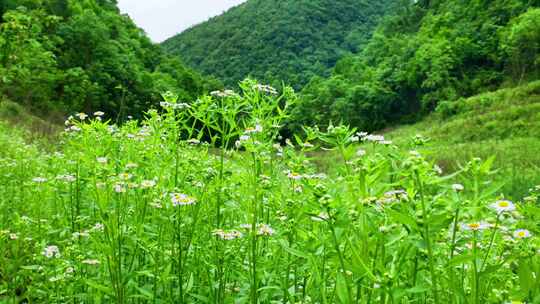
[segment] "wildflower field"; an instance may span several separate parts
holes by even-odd
[[[304,128],[305,134],[283,139],[280,130],[297,98],[289,87],[279,93],[273,88],[246,81],[241,84],[241,94],[230,91],[214,92],[189,104],[179,102],[175,96],[165,95],[159,109],[148,110],[145,119],[116,126],[106,119],[106,112],[81,113],[69,118],[59,144],[47,150],[23,141],[21,137],[0,125],[0,262],[0,303],[428,303],[540,303],[540,207],[540,186],[518,201],[507,200],[492,159],[472,159],[455,172],[444,172],[413,148],[424,141],[418,136],[410,139],[411,149],[401,147],[382,137],[339,125],[324,130]],[[316,158],[329,149],[338,156],[329,171],[321,169]]]

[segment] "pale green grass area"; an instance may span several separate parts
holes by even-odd
[[[31,114],[22,106],[11,101],[0,99],[0,122],[11,126],[13,128],[7,129],[5,125],[3,132],[14,132],[26,139],[27,141],[36,143],[37,142],[41,143],[42,147],[46,148],[57,140],[57,136],[62,129],[62,126],[55,124]]]
[[[490,92],[455,102],[449,111],[454,111],[454,115],[445,118],[444,110],[434,114],[416,124],[404,126],[389,131],[384,134],[400,147],[412,149],[411,139],[418,134],[429,139],[429,143],[417,149],[437,162],[441,168],[452,171],[458,169],[459,165],[474,157],[485,159],[495,155],[495,167],[499,169],[499,179],[507,181],[502,191],[506,194],[515,198],[520,198],[527,194],[529,188],[540,183],[540,80],[515,88],[504,89],[494,92]]]

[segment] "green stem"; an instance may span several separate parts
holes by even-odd
[[[437,277],[435,273],[434,260],[433,250],[430,238],[429,231],[429,220],[426,203],[425,201],[423,185],[420,178],[418,171],[415,171],[416,180],[419,187],[419,191],[421,202],[422,208],[422,212],[424,219],[424,239],[425,239],[428,252],[428,260],[432,284],[432,291],[435,303],[439,303],[439,300],[437,288]]]
[[[253,171],[254,175],[253,178],[253,189],[255,193],[254,197],[255,197],[253,205],[251,232],[252,237],[251,242],[251,269],[252,273],[251,300],[252,304],[258,304],[258,292],[257,269],[257,228],[258,212],[257,208],[258,196],[257,186],[258,170],[258,166],[256,157],[254,153],[252,153],[253,163]]]
[[[488,258],[493,245],[494,241],[497,231],[500,222],[500,218],[502,214],[503,213],[498,213],[496,220],[496,222],[493,230],[491,234],[489,245],[483,260],[481,265],[480,270],[483,270]]]
[[[477,248],[477,231],[474,231],[473,234],[473,282],[474,286],[473,288],[474,294],[473,292],[474,299],[474,303],[477,304],[479,303],[479,277],[477,261],[477,257],[478,253]]]
[[[337,236],[335,231],[333,219],[332,218],[329,224],[330,229],[331,229],[334,246],[336,251],[338,255],[339,260],[341,269],[341,273],[344,275],[346,282],[348,301],[350,302],[351,298],[352,300],[351,292],[348,280],[345,274],[345,263],[344,258],[342,252],[339,247],[339,242],[338,244]],[[329,215],[330,214],[330,210],[328,210]]]

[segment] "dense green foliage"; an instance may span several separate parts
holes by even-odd
[[[359,51],[364,43],[368,40],[381,15],[391,9],[392,0],[259,0],[250,0],[243,4],[231,9],[222,15],[194,27],[164,42],[165,49],[180,56],[191,66],[207,74],[215,76],[230,86],[236,86],[237,82],[248,76],[277,86],[281,81],[299,88],[308,82],[315,75],[323,76],[328,74],[329,69],[334,66],[338,59],[347,54]]]
[[[196,73],[184,67],[179,60],[165,55],[159,46],[153,44],[133,23],[127,16],[120,15],[115,1],[103,0],[27,0],[23,1],[1,0],[0,5],[1,22],[0,30],[0,96],[20,103],[29,108],[51,115],[56,111],[60,114],[75,111],[106,111],[109,116],[122,119],[128,115],[137,115],[160,100],[160,93],[169,90],[175,92],[185,99],[190,100],[203,93],[209,83]]]
[[[505,198],[490,160],[473,159],[456,172],[447,175],[416,150],[422,141],[408,147],[393,145],[379,136],[361,134],[343,125],[323,131],[308,129],[308,140],[280,145],[277,126],[287,117],[295,95],[286,87],[282,96],[246,80],[240,94],[220,93],[204,96],[189,106],[168,95],[162,109],[148,111],[146,119],[115,126],[97,116],[71,118],[58,151],[47,153],[22,141],[19,133],[0,126],[0,209],[0,301],[8,303],[311,303],[412,303],[463,304],[538,303],[540,299],[540,204],[540,187],[533,188],[527,197],[511,203]],[[324,173],[308,154],[334,150],[341,157]],[[211,133],[209,145],[199,140]],[[189,140],[178,140],[179,134],[189,134]],[[365,142],[359,151],[358,140]],[[229,147],[227,141],[238,141]]]
[[[303,91],[302,102],[292,123],[327,125],[329,121],[343,121],[367,130],[381,129],[391,123],[413,120],[433,110],[442,102],[450,102],[462,97],[470,96],[508,84],[513,85],[539,77],[540,67],[539,45],[540,41],[540,2],[536,0],[480,0],[442,1],[404,1],[395,15],[387,17],[379,26],[365,48],[358,54],[341,59],[337,64],[330,78],[315,77]]]

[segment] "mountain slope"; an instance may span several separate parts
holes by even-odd
[[[49,0],[5,0],[0,3],[0,91],[0,96],[21,104],[26,108],[51,118],[57,114],[56,120],[61,119],[67,113],[77,111],[105,111],[108,117],[121,120],[129,115],[138,115],[160,101],[162,92],[170,90],[178,94],[182,99],[191,100],[204,92],[209,83],[204,77],[186,67],[177,59],[165,54],[159,45],[152,44],[146,35],[125,15],[121,15],[114,0],[87,0],[83,1]]]
[[[231,86],[250,75],[258,80],[276,84],[284,81],[298,88],[309,81],[313,75],[326,75],[328,71],[343,55],[353,52],[357,52],[370,36],[372,30],[376,25],[381,15],[388,11],[393,0],[251,0],[231,9],[222,15],[209,20],[165,41],[163,45],[166,50],[183,58],[188,65],[204,73],[213,75]]]
[[[293,123],[327,125],[330,120],[335,122],[342,121],[365,130],[377,130],[396,123],[413,121],[432,111],[440,105],[446,106],[456,100],[499,88],[504,84],[515,85],[540,78],[540,0],[466,0],[460,1],[438,0],[434,1],[410,1],[399,8],[395,15],[387,17],[378,27],[370,41],[360,53],[341,59],[334,69],[331,77],[314,79],[303,89],[302,100]]]

